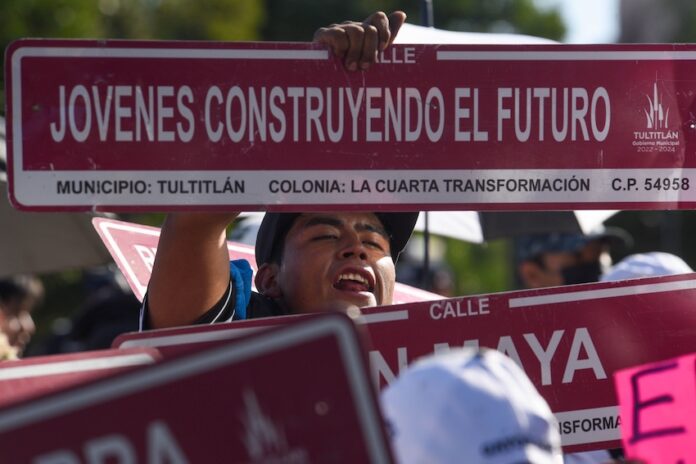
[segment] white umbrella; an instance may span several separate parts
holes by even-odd
[[[602,223],[619,210],[594,210],[592,211],[561,211],[539,212],[486,212],[480,213],[473,211],[438,211],[428,212],[428,232],[437,235],[456,239],[472,243],[480,243],[500,238],[508,238],[520,235],[553,232],[588,233],[597,231],[602,228]],[[420,232],[425,230],[425,213],[421,211],[415,230]]]
[[[394,43],[401,44],[553,44],[558,42],[548,39],[539,37],[517,34],[484,33],[451,31],[439,29],[432,27],[419,26],[405,23],[400,29]]]

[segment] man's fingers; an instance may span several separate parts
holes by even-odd
[[[348,37],[343,28],[337,25],[333,25],[328,27],[318,29],[315,33],[314,38],[314,42],[323,44],[329,47],[335,55],[342,58],[346,53],[350,45]]]
[[[399,30],[404,23],[406,19],[406,14],[402,11],[395,11],[388,16],[389,25],[390,33],[390,37],[387,46],[393,42],[397,35]]]
[[[363,26],[373,26],[376,30],[378,37],[378,51],[384,50],[390,42],[391,34],[389,24],[389,20],[387,16],[384,12],[379,11],[372,14],[364,21]]]
[[[405,13],[397,10],[388,16],[381,11],[372,14],[362,23],[347,21],[340,24],[336,24],[318,29],[314,36],[314,41],[328,46],[336,56],[343,60],[346,68],[351,71],[359,69],[366,69],[377,60],[377,53],[383,50],[392,43],[395,37],[406,18]]]
[[[364,70],[368,69],[371,64],[375,62],[377,57],[379,36],[377,28],[371,25],[366,25],[364,29],[363,46],[360,61],[360,68]]]
[[[341,26],[345,32],[349,42],[345,55],[344,63],[346,68],[350,71],[354,71],[358,69],[358,64],[361,60],[363,52],[363,42],[365,31],[362,25],[356,24],[349,24]]]

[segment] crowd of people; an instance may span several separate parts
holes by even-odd
[[[225,238],[228,225],[237,217],[237,213],[171,213],[164,223],[147,294],[140,311],[140,329],[148,329],[221,322],[298,313],[332,311],[391,304],[396,280],[395,265],[413,230],[418,213],[350,212],[316,212],[312,213],[266,213],[258,232],[255,251],[258,270],[254,276],[246,260],[229,262]],[[563,463],[559,434],[551,410],[522,370],[511,359],[493,350],[463,349],[417,361],[381,394],[382,406],[398,462]],[[676,257],[662,253],[635,255],[610,268],[606,252],[620,240],[614,235],[604,232],[591,235],[559,233],[527,236],[520,241],[518,261],[519,278],[526,288],[534,288],[677,273],[692,272],[688,265]],[[391,44],[406,16],[401,11],[387,15],[378,11],[362,22],[348,22],[319,29],[313,38],[342,59],[347,71],[368,70],[379,53]],[[0,359],[17,359],[34,331],[31,312],[43,295],[38,279],[20,276],[0,281]],[[604,454],[565,456],[566,462],[607,462],[617,456]],[[133,303],[117,299],[114,308]]]

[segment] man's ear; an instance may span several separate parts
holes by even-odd
[[[274,299],[278,299],[283,295],[278,282],[279,265],[274,263],[264,263],[258,270],[255,277],[255,284],[258,291],[265,296]]]
[[[542,277],[543,271],[538,264],[532,261],[524,261],[519,264],[518,270],[521,280],[525,288],[539,288],[542,284]]]

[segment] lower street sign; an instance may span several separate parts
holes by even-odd
[[[69,464],[118,462],[123,463],[283,462],[390,463],[391,455],[373,390],[367,379],[362,351],[353,324],[347,317],[333,314],[310,318],[275,329],[262,331],[207,349],[202,349],[149,366],[95,380],[0,406],[0,461],[10,463]]]
[[[382,387],[394,380],[401,370],[420,356],[463,346],[484,346],[501,350],[520,364],[549,403],[558,420],[565,450],[597,449],[620,446],[619,416],[612,377],[615,370],[696,351],[696,312],[692,309],[696,295],[696,273],[684,275],[501,293],[366,309],[353,315],[367,328],[372,343],[368,355],[373,385]],[[114,342],[114,346],[126,347],[145,346],[157,347],[165,356],[199,343],[213,343],[270,325],[283,324],[284,318],[270,318],[223,324],[145,332],[122,335]]]

